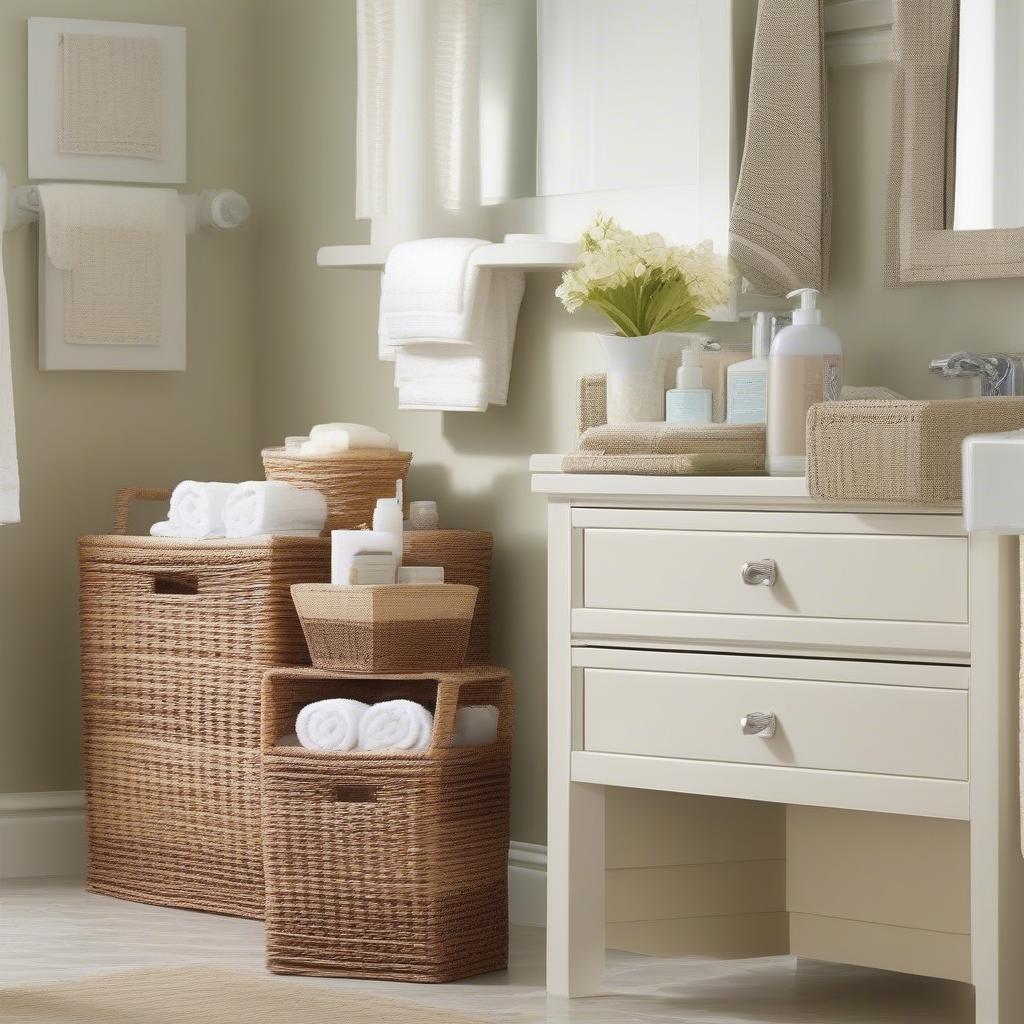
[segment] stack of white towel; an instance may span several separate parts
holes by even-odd
[[[408,700],[393,700],[370,705],[356,700],[339,698],[319,701],[303,707],[297,718],[295,738],[285,737],[278,745],[299,745],[308,749],[339,752],[395,750],[421,750],[429,747],[433,734],[434,721],[432,713],[422,705]],[[497,739],[498,709],[489,705],[461,707],[457,709],[453,739],[453,746],[472,746],[493,744]]]
[[[320,424],[313,427],[308,438],[298,448],[298,454],[310,456],[328,456],[346,452],[353,449],[397,449],[397,443],[387,434],[362,424],[344,422]]]
[[[490,405],[506,405],[517,320],[525,285],[524,273],[483,268],[474,261],[475,250],[490,243],[476,238],[435,238],[402,243],[391,249],[383,275],[379,325],[379,355],[382,360],[394,361],[400,408],[454,411],[484,411]]]
[[[327,515],[326,499],[319,491],[295,487],[282,481],[251,481],[239,484],[212,482],[183,481],[175,488],[171,498],[168,519],[152,525],[152,536],[194,539],[241,538],[266,535],[317,536],[323,531]]]

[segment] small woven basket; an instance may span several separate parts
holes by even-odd
[[[421,669],[439,670],[460,668],[465,662],[477,587],[445,583],[344,586],[301,584],[292,586],[292,593],[314,665],[323,669],[363,672],[400,672]]]
[[[267,888],[266,943],[268,968],[275,973],[369,978],[441,983],[506,968],[508,956],[508,904],[509,786],[514,690],[507,671],[479,666],[454,673],[359,678],[306,669],[276,669],[267,673],[263,686],[263,830]],[[434,710],[434,735],[427,750],[337,753],[274,745],[293,730],[299,709],[313,701],[342,697],[373,701],[410,698]],[[455,747],[451,745],[458,706],[490,704],[499,707],[497,742],[485,746]]]
[[[402,480],[407,503],[407,489],[404,485],[412,458],[412,453],[382,449],[357,449],[331,456],[321,457],[302,456],[279,447],[263,449],[262,457],[267,480],[281,480],[297,487],[318,490],[324,495],[329,509],[324,531],[340,529],[357,529],[370,523],[378,498],[395,497],[397,481]]]
[[[870,401],[821,403],[811,406],[807,421],[807,486],[811,497],[834,501],[869,502],[923,505],[959,504],[962,496],[961,448],[964,438],[975,433],[1000,432],[1024,428],[1024,397],[986,398],[925,401]]]

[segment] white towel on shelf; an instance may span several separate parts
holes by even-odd
[[[368,705],[353,699],[338,698],[318,701],[301,708],[296,720],[296,733],[300,745],[308,749],[339,751],[352,751],[359,743],[361,722],[369,709]]]
[[[236,485],[222,482],[200,482],[188,480],[178,484],[172,493],[167,521],[154,524],[150,531],[152,536],[197,539],[207,539],[225,536],[224,515],[225,504]]]
[[[4,169],[0,166],[0,525],[20,522],[20,495],[14,412],[9,314],[3,264],[2,243],[8,208],[9,184]]]
[[[228,498],[224,510],[224,523],[229,539],[270,534],[283,534],[316,535],[323,531],[327,514],[327,503],[322,493],[316,490],[295,487],[283,481],[249,481],[236,486]]]
[[[357,84],[356,111],[356,184],[355,215],[356,219],[369,219],[387,212],[394,48],[394,0],[357,0],[356,12]]]
[[[494,744],[497,739],[499,712],[497,707],[489,705],[459,707],[456,713],[453,746],[473,746]]]
[[[433,714],[420,704],[406,700],[393,700],[372,705],[361,720],[359,732],[359,748],[368,751],[394,749],[401,750],[424,749],[429,746],[433,731]]]
[[[172,333],[184,329],[185,283],[185,208],[177,192],[171,189],[69,184],[43,184],[38,186],[47,259],[61,273],[63,320],[46,324],[47,331],[60,331],[63,343],[78,345],[160,346],[172,342]]]

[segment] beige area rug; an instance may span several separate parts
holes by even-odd
[[[332,992],[311,983],[214,968],[197,967],[160,970],[132,970],[43,985],[0,986],[0,1023],[5,1024],[481,1024],[485,1022],[400,1000],[387,999],[351,991]]]

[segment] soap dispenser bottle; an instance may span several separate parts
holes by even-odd
[[[771,338],[771,318],[767,312],[758,312],[753,315],[752,358],[732,364],[727,369],[727,404],[726,421],[732,424],[765,424],[767,415],[767,388],[768,356]]]
[[[712,422],[712,395],[709,388],[704,387],[700,354],[703,338],[693,338],[689,347],[683,350],[680,367],[677,371],[677,387],[666,392],[666,418],[668,422],[702,424]]]
[[[793,313],[793,323],[779,332],[772,343],[768,361],[768,405],[766,447],[768,472],[774,475],[804,475],[806,470],[806,420],[810,405],[839,398],[842,384],[842,352],[840,339],[834,331],[822,324],[822,313],[817,307],[818,291],[809,287],[789,292],[789,297],[800,296],[801,304]]]

